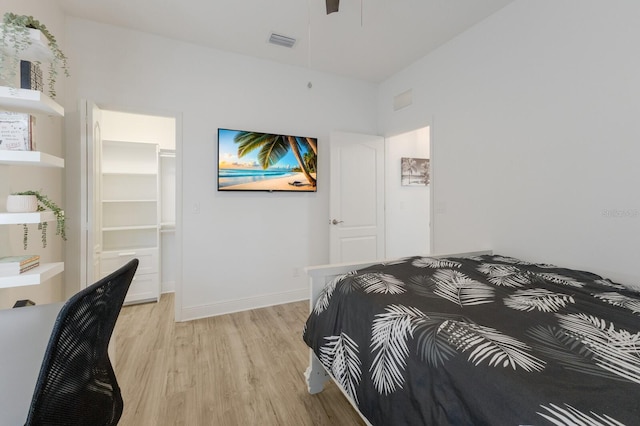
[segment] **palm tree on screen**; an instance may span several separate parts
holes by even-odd
[[[315,153],[310,152],[306,152],[303,157],[304,162],[307,168],[310,172],[315,172],[316,170],[316,162],[317,157]]]
[[[306,137],[305,139],[307,143],[312,150],[315,156],[316,154],[317,156],[317,146],[316,141],[314,138]]]
[[[259,148],[258,157],[258,161],[261,167],[265,169],[275,164],[279,161],[291,150],[297,160],[300,170],[305,176],[311,186],[316,187],[316,180],[312,175],[301,153],[301,148],[309,148],[313,151],[315,156],[315,144],[311,144],[307,138],[300,138],[292,136],[279,135],[249,132],[239,132],[234,138],[235,143],[238,144],[238,157],[242,157],[247,154]]]

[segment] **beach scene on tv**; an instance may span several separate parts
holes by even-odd
[[[218,190],[284,191],[316,191],[317,139],[313,138],[224,129],[218,129]]]

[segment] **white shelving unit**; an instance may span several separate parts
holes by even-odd
[[[23,165],[45,167],[53,167],[64,168],[64,159],[38,151],[0,151],[0,164],[9,165]]]
[[[20,53],[20,59],[30,61],[50,62],[53,58],[53,54],[48,45],[48,41],[41,31],[34,29],[28,29],[29,33],[29,46]],[[10,55],[16,50],[13,46],[6,46],[4,52]],[[3,37],[3,30],[0,28],[0,37]]]
[[[64,116],[64,108],[48,96],[40,91],[24,89],[20,89],[4,86],[0,86],[0,106],[2,109],[19,112],[38,113],[42,113],[55,116]],[[25,60],[34,62],[49,63],[53,58],[53,52],[49,49],[47,40],[40,30],[33,29],[29,29],[29,35],[30,43],[28,47],[20,52],[19,60]],[[5,52],[11,55],[16,50],[10,46]],[[0,37],[2,37],[2,32],[0,29]]]
[[[60,117],[64,117],[64,108],[44,93],[34,90],[16,89],[5,86],[0,86],[0,109],[18,112],[39,113]],[[63,262],[56,262],[52,263],[44,263],[33,269],[18,275],[0,277],[0,288],[38,285],[63,272],[65,267]],[[2,151],[0,153],[0,165],[9,166],[50,167],[64,168],[64,159],[38,151]],[[39,30],[29,29],[29,35],[31,43],[29,47],[20,53],[20,59],[30,61],[49,62],[53,57],[46,39]],[[5,225],[48,222],[57,220],[52,212],[16,213],[0,212],[0,225]]]
[[[140,263],[136,276],[130,287],[125,303],[131,303],[158,300],[160,296],[159,261],[160,227],[159,154],[158,144],[106,140],[102,142],[101,165],[101,238],[102,244],[101,263],[101,275],[106,275],[133,258],[138,258]]]
[[[44,212],[14,213],[0,213],[0,225],[17,224],[32,224],[37,223],[48,222],[56,220],[54,213],[51,211],[46,211]]]
[[[55,262],[51,263],[42,264],[37,267],[16,276],[8,276],[0,277],[0,288],[6,288],[41,284],[43,282],[63,272],[64,270],[64,262]]]
[[[44,263],[38,267],[19,275],[0,277],[0,288],[4,288],[24,286],[41,284],[43,282],[64,271],[64,263],[60,262]],[[51,167],[64,167],[64,159],[39,152],[29,151],[0,151],[0,164],[7,166],[28,166]],[[56,220],[54,213],[50,211],[39,212],[19,213],[0,212],[0,225],[32,224],[46,222],[51,222]]]
[[[4,86],[0,86],[0,106],[4,109],[19,112],[42,113],[55,116],[64,116],[64,108],[47,95],[39,91],[26,89],[17,89]]]
[[[41,113],[58,116],[64,116],[64,110],[62,106],[57,103],[47,95],[39,91],[33,90],[12,88],[5,86],[0,86],[0,106],[4,109],[18,112]],[[47,40],[40,30],[33,29],[29,29],[29,46],[20,52],[20,57],[17,59],[35,62],[48,63],[53,59],[53,52],[49,49]],[[10,55],[16,51],[11,45],[4,51]],[[2,32],[0,29],[0,37],[2,37]]]

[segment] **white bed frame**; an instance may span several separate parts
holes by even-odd
[[[338,276],[373,265],[392,261],[397,259],[391,260],[381,260],[351,263],[345,263],[314,266],[304,268],[310,280],[310,312],[312,312],[316,302],[324,287]],[[310,348],[310,360],[309,365],[304,374],[306,379],[309,393],[314,394],[321,392],[325,384],[328,380],[333,379],[320,362]],[[447,254],[425,255],[428,257],[438,258],[453,257],[469,257],[483,255],[492,254],[491,250]],[[338,383],[334,381],[337,386],[360,415],[367,425],[370,425],[369,421],[361,414],[355,404]]]

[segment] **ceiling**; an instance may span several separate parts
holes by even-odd
[[[339,12],[326,16],[325,0],[58,0],[68,15],[172,38],[214,48],[373,82],[380,82],[427,54],[513,1],[509,0],[341,0]],[[272,32],[295,38],[296,42],[292,49],[267,43]]]

